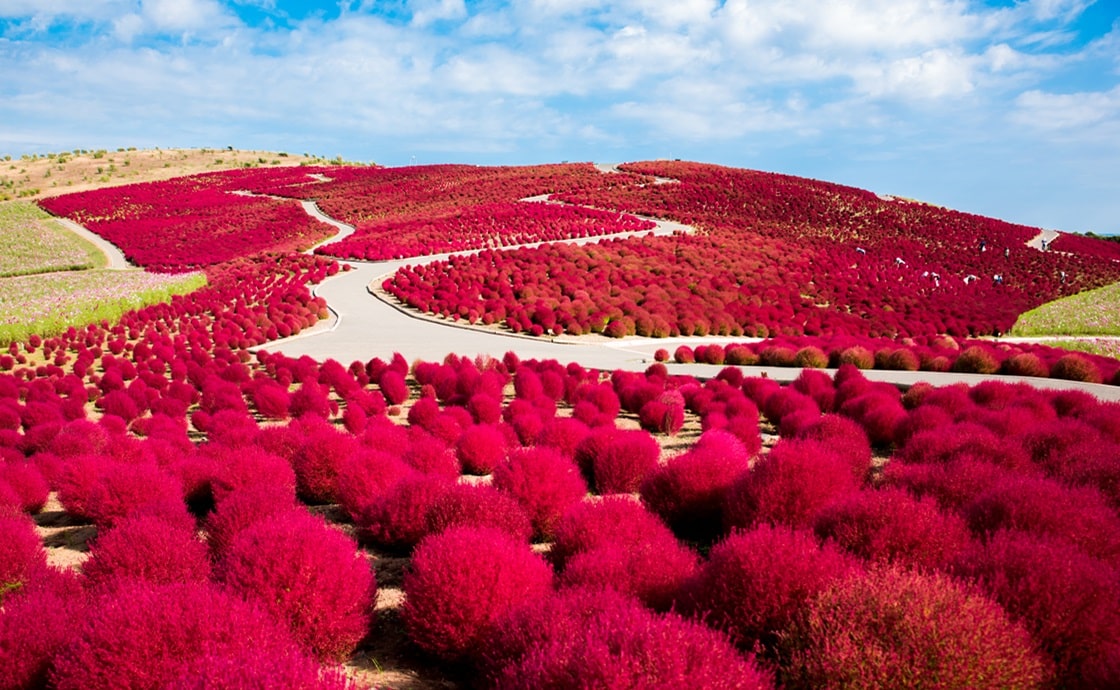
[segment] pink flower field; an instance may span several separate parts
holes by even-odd
[[[1120,406],[1079,391],[1035,389],[1022,378],[940,387],[872,382],[865,369],[974,372],[1118,383],[1120,361],[1047,347],[966,338],[1007,329],[1020,313],[1049,299],[1120,280],[1120,271],[1107,257],[1029,250],[1035,230],[811,180],[689,163],[658,162],[607,175],[587,166],[249,169],[56,197],[42,204],[103,234],[139,264],[165,272],[201,269],[205,287],[107,320],[6,343],[0,362],[0,689],[235,688],[1100,688],[1120,686]],[[311,329],[331,315],[315,286],[349,268],[330,257],[384,258],[436,251],[483,251],[394,273],[384,287],[414,309],[528,335],[756,335],[763,341],[675,344],[633,371],[519,356],[516,339],[502,358],[453,352],[432,362],[388,351],[339,362],[271,353],[258,346]],[[646,229],[638,214],[691,224],[695,234],[608,240],[576,247],[556,240]],[[297,202],[310,201],[358,231],[344,242],[297,254],[334,232],[305,215]],[[789,385],[749,375],[754,364],[802,368]],[[518,201],[549,193],[563,205]],[[500,249],[532,240],[539,248]]]

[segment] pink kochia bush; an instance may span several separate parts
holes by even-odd
[[[595,434],[607,436],[605,441],[597,450],[589,445],[584,447],[586,453],[591,454],[591,471],[596,489],[600,494],[633,493],[637,492],[645,478],[656,469],[660,456],[660,447],[655,438],[645,431],[616,429],[612,427],[600,427],[606,431],[596,431]]]
[[[1120,598],[1115,571],[1102,562],[1058,541],[1013,530],[997,532],[984,545],[978,542],[955,563],[954,573],[975,581],[1014,618],[1027,627],[1056,664],[1059,688],[1100,688],[1120,686]]]
[[[434,534],[456,526],[493,527],[520,541],[528,543],[532,535],[532,526],[527,512],[513,497],[488,485],[459,483],[451,485],[437,497],[426,512],[427,533]]]
[[[563,512],[587,495],[587,486],[574,462],[552,449],[545,447],[517,449],[511,452],[506,459],[495,468],[493,475],[493,486],[517,499],[526,508],[532,522],[535,537],[544,540],[551,539],[556,524]]]
[[[1052,669],[1025,628],[1011,620],[996,602],[942,574],[922,574],[891,567],[849,574],[815,596],[781,639],[782,666],[779,680],[789,689],[812,688],[890,689],[943,687],[989,689],[1051,687]]]
[[[766,522],[798,528],[810,528],[818,512],[830,503],[858,489],[858,484],[849,461],[824,443],[815,441],[782,439],[754,467],[749,474],[743,474],[725,495],[724,521],[728,528],[747,528],[758,522]]]
[[[342,660],[350,654],[369,630],[376,598],[376,583],[370,565],[351,539],[306,512],[290,512],[271,520],[258,522],[242,531],[230,544],[216,567],[216,578],[238,595],[258,602],[293,631],[295,638],[320,660]]]
[[[713,547],[708,560],[689,584],[682,602],[682,609],[727,633],[740,648],[747,650],[759,649],[769,655],[778,637],[810,599],[836,579],[859,568],[857,562],[829,543],[822,544],[808,531],[763,525],[749,531],[736,532]]]
[[[904,566],[922,570],[942,569],[970,545],[970,535],[964,519],[959,515],[942,512],[932,498],[918,499],[899,489],[886,488],[879,490],[865,490],[852,493],[819,511],[814,522],[814,530],[821,539],[830,539],[847,551],[866,560],[878,562],[894,562]]]
[[[210,574],[210,562],[207,547],[189,530],[177,525],[171,525],[155,516],[139,516],[122,519],[111,529],[99,534],[92,545],[90,558],[83,564],[82,571],[90,586],[105,586],[120,578],[142,579],[157,584],[168,584],[180,582],[207,582]]]
[[[46,553],[36,532],[34,522],[28,517],[16,512],[10,512],[0,509],[0,604],[9,591],[18,590],[37,570],[46,566]]]
[[[249,649],[265,650],[273,654],[284,654],[294,644],[287,630],[261,608],[215,586],[201,583],[160,585],[133,580],[111,589],[91,601],[83,621],[53,658],[50,686],[62,690],[112,690],[122,688],[157,690],[179,678],[194,661],[207,655],[226,655]]]
[[[417,547],[403,585],[405,597],[400,614],[410,637],[421,649],[445,661],[459,661],[472,654],[491,636],[495,623],[505,614],[522,605],[543,599],[552,588],[552,572],[548,565],[524,543],[492,528],[454,527],[424,539]]]
[[[748,469],[751,456],[740,440],[728,432],[716,429],[704,432],[693,448],[683,454],[671,458],[646,478],[640,489],[642,501],[678,534],[697,535],[710,535],[718,531],[721,523],[721,505],[724,494]]]
[[[578,589],[557,594],[536,606],[522,608],[503,622],[492,652],[501,668],[489,668],[494,688],[505,690],[560,690],[566,688],[706,688],[714,690],[768,690],[774,686],[771,677],[750,659],[739,654],[722,634],[706,626],[669,614],[653,614],[632,601],[594,590]]]
[[[0,690],[22,690],[47,687],[46,682],[52,659],[65,644],[69,642],[85,613],[85,600],[79,596],[68,595],[43,588],[20,592],[18,596],[11,596],[4,601],[4,608],[0,616],[0,667],[5,671],[0,677]]]
[[[358,690],[359,686],[350,683],[341,669],[323,669],[314,658],[293,647],[280,652],[264,649],[240,649],[230,653],[208,654],[196,659],[183,670],[182,676],[165,685],[162,690],[244,690],[249,687],[258,690]]]
[[[695,573],[698,563],[698,555],[676,539],[672,532],[655,522],[656,528],[631,540],[605,539],[602,531],[606,524],[587,526],[600,529],[598,544],[586,547],[566,559],[559,581],[563,586],[572,587],[611,588],[636,597],[652,609],[665,611],[670,609],[678,596],[684,582]]]

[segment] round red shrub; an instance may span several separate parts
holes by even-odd
[[[942,512],[932,498],[917,499],[899,488],[855,492],[824,508],[814,520],[814,530],[819,537],[830,539],[848,552],[873,562],[894,562],[906,567],[924,570],[942,569],[971,544],[971,539],[966,523],[959,515]]]
[[[452,485],[448,478],[436,475],[415,474],[406,476],[393,484],[376,500],[354,517],[354,522],[362,538],[387,548],[402,550],[409,550],[429,533],[428,512]]]
[[[829,543],[821,545],[809,531],[761,525],[751,530],[735,532],[712,548],[707,561],[689,584],[681,605],[684,611],[727,633],[740,648],[751,651],[757,647],[769,653],[779,635],[809,600],[834,580],[858,568],[857,562]]]
[[[295,425],[295,429],[303,434],[300,444],[292,460],[292,464],[296,477],[298,495],[308,503],[337,503],[336,485],[338,468],[345,459],[357,451],[358,443],[356,438],[315,417],[308,417]]]
[[[565,510],[582,499],[587,493],[587,486],[574,462],[549,448],[527,448],[513,450],[505,460],[496,467],[493,473],[493,486],[513,496],[527,511],[533,524],[535,538],[549,540],[557,522]]]
[[[249,396],[257,413],[266,419],[277,420],[284,420],[290,416],[291,396],[286,387],[269,379],[265,379],[257,383],[250,388]]]
[[[1089,554],[1115,566],[1120,564],[1120,518],[1107,504],[1100,493],[1093,489],[1068,487],[1051,480],[1031,477],[1012,477],[994,484],[965,507],[963,511],[972,530],[979,535],[986,535],[1002,529],[1017,529],[1040,535],[1044,535],[1076,545]]]
[[[696,360],[694,352],[692,348],[686,345],[679,345],[674,351],[673,357],[675,362],[685,364],[695,363]]]
[[[996,484],[1016,476],[1013,472],[981,460],[965,457],[943,463],[905,463],[893,460],[886,465],[883,475],[885,485],[901,487],[917,496],[931,496],[943,510],[958,511]]]
[[[648,432],[640,430],[616,430],[611,427],[611,433],[606,434],[602,449],[591,459],[591,472],[596,490],[601,494],[628,493],[636,493],[647,476],[657,468],[660,456],[660,447],[656,440]],[[582,446],[586,452],[590,452],[590,447]]]
[[[805,368],[823,369],[828,366],[829,362],[828,355],[817,346],[809,345],[797,350],[794,356],[794,366]]]
[[[1000,370],[1000,362],[987,348],[977,345],[973,345],[960,352],[952,366],[952,371],[959,372],[985,374],[994,374]]]
[[[85,611],[85,602],[81,597],[63,594],[45,589],[31,589],[5,600],[3,613],[0,617],[0,667],[5,670],[0,679],[0,690],[21,690],[47,687],[47,679],[52,659],[69,640],[80,623]]]
[[[443,477],[447,479],[456,479],[461,473],[461,468],[455,450],[442,439],[428,433],[421,429],[413,427],[410,431],[410,442],[407,448],[402,454],[401,458],[405,463],[421,473]]]
[[[0,508],[0,604],[4,601],[8,593],[24,586],[29,578],[38,570],[46,566],[46,553],[36,532],[34,522],[28,517],[17,512],[6,512]]]
[[[215,510],[208,515],[206,521],[207,543],[215,556],[220,557],[236,536],[244,529],[260,521],[273,518],[285,513],[303,509],[298,504],[293,490],[276,484],[262,484],[254,486],[245,486],[224,496],[215,506]]]
[[[667,526],[654,514],[637,501],[625,496],[609,496],[596,500],[585,500],[574,505],[566,511],[556,525],[553,542],[548,555],[558,570],[563,570],[569,558],[580,553],[604,546],[614,545],[627,546],[639,543],[646,539],[673,535]]]
[[[745,446],[732,434],[718,429],[704,432],[693,448],[683,454],[671,458],[646,477],[640,488],[641,499],[653,512],[661,517],[678,535],[712,535],[719,531],[722,520],[722,505],[724,494],[749,468],[750,455]]]
[[[576,418],[555,417],[545,422],[535,441],[535,445],[554,448],[567,458],[574,458],[576,449],[583,440],[591,431],[588,425]]]
[[[506,436],[496,424],[477,424],[466,429],[455,444],[455,451],[465,474],[486,475],[492,473],[494,468],[506,455],[509,446]]]
[[[1059,687],[1077,688],[1114,686],[1120,683],[1120,668],[1112,667],[1110,679],[1100,685],[1091,676],[1098,674],[1111,645],[1120,640],[1120,598],[1116,586],[1115,572],[1104,563],[1085,554],[1075,547],[1051,539],[1013,530],[996,532],[986,543],[976,542],[955,564],[954,573],[975,581],[1014,618],[1030,630],[1043,649],[1056,663]]]
[[[459,661],[476,651],[490,638],[496,622],[506,614],[521,605],[543,599],[552,588],[552,573],[548,565],[525,544],[500,531],[489,528],[455,527],[425,539],[417,546],[403,584],[405,599],[400,609],[400,615],[412,641],[425,651],[447,661]]]
[[[976,460],[991,463],[1012,471],[1029,474],[1038,472],[1032,465],[1029,456],[1015,439],[1002,439],[986,427],[970,423],[960,423],[934,428],[914,434],[894,457],[906,463],[918,462],[945,463],[957,460]]]
[[[387,369],[382,373],[378,383],[379,388],[386,400],[391,405],[401,405],[410,398],[410,392],[404,374],[392,369]]]
[[[426,514],[427,533],[434,534],[452,527],[466,526],[495,528],[522,542],[528,543],[532,535],[532,524],[526,511],[514,498],[488,485],[472,484],[452,484],[431,505]]]
[[[228,654],[240,649],[260,649],[275,653],[292,645],[289,633],[262,609],[216,586],[198,583],[161,585],[140,581],[128,581],[108,590],[91,602],[79,628],[72,631],[68,641],[53,658],[50,686],[62,690],[112,690],[123,688],[158,690],[183,675],[184,670],[196,659],[208,654]]]
[[[689,688],[767,690],[774,687],[770,676],[736,651],[722,634],[707,627],[672,614],[659,615],[622,603],[606,603],[598,610],[586,612],[578,611],[563,623],[554,627],[555,632],[508,665],[497,676],[492,686],[505,690],[571,688]]]
[[[885,567],[870,573],[855,573],[842,578],[812,599],[803,615],[797,617],[781,641],[783,664],[778,678],[786,688],[915,688],[938,687],[983,688],[1044,688],[1052,679],[1051,669],[1028,632],[1015,622],[993,601],[942,574],[923,574]]]
[[[193,521],[187,513],[182,485],[174,476],[153,464],[144,463],[140,464],[109,462],[97,478],[96,483],[91,487],[85,507],[85,514],[100,528],[110,528],[118,521],[131,514],[153,514],[173,522],[193,527]]]
[[[846,364],[851,365],[861,370],[874,368],[875,361],[873,353],[865,347],[856,345],[847,348],[839,352],[837,356],[837,366]]]
[[[847,460],[826,444],[809,440],[782,439],[771,449],[770,453],[760,459],[749,473],[742,474],[725,495],[724,522],[726,528],[747,528],[759,521],[799,528],[810,528],[818,512],[831,502],[857,490],[859,485]]]
[[[92,543],[90,555],[81,568],[88,583],[94,587],[105,586],[120,578],[140,579],[159,584],[206,582],[210,574],[210,564],[207,546],[197,539],[192,532],[156,517],[140,516],[120,520],[112,529],[99,534]]]
[[[21,511],[29,513],[36,513],[40,511],[49,499],[50,488],[40,469],[33,463],[21,459],[7,462],[0,462],[0,484],[4,484],[11,489],[18,500]]]
[[[371,566],[353,541],[321,520],[304,511],[286,513],[266,521],[259,521],[241,531],[229,545],[215,569],[216,579],[241,596],[258,602],[279,620],[285,621],[298,641],[319,659],[340,661],[348,657],[369,630],[376,598],[376,584]]]
[[[224,496],[241,488],[263,484],[272,484],[284,489],[294,495],[296,487],[296,475],[288,461],[257,446],[234,448],[213,444],[202,448],[203,454],[214,460],[214,471],[210,484],[215,501],[221,501]]]
[[[1092,383],[1102,383],[1103,377],[1099,367],[1093,362],[1084,356],[1074,353],[1070,353],[1060,357],[1052,366],[1050,370],[1050,377]]]
[[[815,441],[826,445],[845,460],[849,465],[854,479],[859,483],[864,483],[871,468],[872,454],[870,443],[866,433],[860,425],[849,418],[835,414],[827,414],[820,417],[814,422],[801,429],[794,437],[801,439]]]
[[[350,683],[341,669],[323,669],[315,659],[293,647],[280,650],[256,649],[240,649],[229,653],[207,654],[193,660],[182,672],[181,676],[163,686],[162,690],[244,690],[249,687],[258,690],[356,690],[360,687]]]
[[[667,611],[673,606],[685,581],[697,571],[698,555],[680,542],[667,529],[654,531],[633,543],[604,543],[596,547],[580,551],[568,558],[559,582],[568,587],[612,588],[635,597],[654,610]]]
[[[340,504],[353,521],[357,521],[359,516],[386,494],[393,485],[406,477],[416,474],[416,470],[401,460],[389,454],[360,446],[355,452],[340,462],[337,473],[335,491]]]

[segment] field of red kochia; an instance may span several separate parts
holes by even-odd
[[[399,671],[458,688],[624,687],[787,688],[852,687],[1100,688],[1120,686],[1120,406],[1083,394],[1001,382],[903,389],[865,379],[861,368],[985,371],[1086,380],[1115,378],[1117,362],[1028,346],[1006,347],[933,335],[1001,328],[1014,310],[1065,290],[1052,272],[1067,269],[1081,288],[1108,281],[1114,269],[1106,259],[1027,250],[1028,229],[817,182],[689,164],[658,163],[607,176],[585,166],[323,170],[247,171],[179,180],[163,189],[168,200],[192,199],[179,216],[148,188],[57,199],[54,208],[115,236],[134,261],[160,269],[205,264],[210,284],[195,293],[127,314],[119,323],[76,326],[58,337],[11,344],[0,358],[0,643],[1,688],[363,688],[353,674],[394,637]],[[679,362],[807,366],[788,387],[726,366],[705,379],[674,374],[660,362],[643,371],[595,371],[574,363],[449,355],[441,362],[410,361],[400,354],[345,363],[250,351],[267,341],[300,332],[329,314],[309,288],[341,269],[327,258],[288,253],[323,230],[297,223],[276,233],[238,220],[256,203],[266,215],[296,204],[232,191],[314,199],[332,215],[363,214],[370,224],[452,217],[456,204],[514,214],[516,199],[551,192],[610,211],[672,217],[696,224],[699,234],[481,254],[450,260],[441,273],[411,268],[390,283],[437,302],[461,290],[473,307],[450,314],[531,332],[788,333],[765,343],[691,346],[672,353]],[[78,571],[49,566],[47,551],[84,532],[90,553]],[[1003,286],[960,280],[959,272],[999,269],[1009,277]],[[870,337],[914,332],[909,342]],[[652,175],[681,180],[655,186]]]

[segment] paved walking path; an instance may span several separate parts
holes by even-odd
[[[93,244],[106,256],[108,263],[106,268],[118,270],[134,269],[138,267],[130,263],[120,249],[100,236],[81,225],[66,218],[55,216],[54,220],[81,237]]]
[[[449,353],[468,356],[487,355],[500,358],[506,351],[515,351],[521,358],[554,359],[600,369],[645,370],[654,360],[654,353],[663,347],[671,352],[680,344],[750,342],[750,338],[639,338],[612,339],[600,336],[543,338],[524,336],[418,314],[397,304],[391,297],[377,298],[380,283],[403,265],[419,265],[448,258],[449,253],[431,256],[380,262],[339,262],[351,267],[314,287],[314,293],[326,299],[333,317],[294,337],[268,343],[260,348],[296,357],[306,354],[320,361],[332,358],[344,364],[379,357],[388,360],[396,351],[411,359],[440,361]],[[926,381],[938,386],[961,382],[974,384],[987,379],[1022,380],[1040,388],[1084,390],[1104,400],[1120,400],[1120,386],[1106,386],[1051,379],[1001,377],[970,374],[865,370],[868,379],[906,385]],[[118,248],[75,222],[58,217],[59,222],[99,247],[108,256],[111,269],[134,268]],[[687,225],[651,218],[658,226],[650,231],[576,239],[572,242],[583,244],[617,237],[692,231]],[[741,367],[748,376],[765,376],[780,381],[791,381],[800,374],[799,368],[771,367]],[[354,228],[327,216],[312,202],[302,202],[305,212],[338,228],[339,234],[319,244],[336,241],[354,232]],[[720,367],[699,364],[685,365],[667,363],[670,372],[698,376],[713,376]]]
[[[320,361],[330,357],[345,365],[356,360],[367,361],[375,356],[387,360],[397,351],[412,360],[440,361],[449,353],[465,356],[485,355],[498,358],[511,349],[522,359],[555,359],[563,363],[575,361],[587,367],[641,371],[654,362],[654,352],[663,347],[671,352],[680,344],[751,342],[749,338],[718,337],[700,338],[633,338],[615,339],[598,336],[544,338],[525,336],[422,314],[399,305],[396,300],[379,289],[381,282],[405,265],[416,266],[448,258],[449,254],[379,262],[343,262],[352,268],[317,285],[314,293],[325,298],[335,317],[295,337],[265,345],[261,349],[280,352],[293,357],[308,355]],[[940,386],[961,382],[973,385],[984,380],[1023,380],[1038,388],[1084,390],[1104,400],[1120,400],[1120,386],[1095,385],[1056,379],[1003,377],[956,373],[866,370],[867,379],[907,385],[923,381]],[[782,382],[794,380],[800,373],[800,369],[783,367],[741,367],[748,376],[765,376]],[[705,377],[716,374],[720,367],[698,364],[686,365],[667,363],[670,372]],[[659,225],[654,234],[691,230],[688,226],[651,218]],[[316,217],[339,228],[341,234],[354,229],[315,210]],[[576,239],[577,243],[598,242],[602,237]]]

